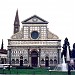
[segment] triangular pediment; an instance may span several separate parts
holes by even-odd
[[[32,17],[25,19],[27,20],[22,21],[22,24],[47,24],[49,23],[45,20],[35,15],[34,16],[30,16]]]

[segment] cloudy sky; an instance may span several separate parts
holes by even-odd
[[[22,28],[21,20],[22,21],[33,15],[37,15],[46,20],[49,22],[48,26],[49,30],[59,36],[59,37],[62,41],[62,45],[65,38],[66,37],[68,37],[71,47],[72,50],[72,46],[75,41],[75,0],[1,0],[0,3],[0,45],[3,38],[4,42],[4,48],[8,49],[7,48],[8,43],[7,39],[9,39],[13,33],[13,27],[16,11],[18,8],[19,14],[20,24]]]

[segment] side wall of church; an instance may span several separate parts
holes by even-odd
[[[41,64],[41,65],[45,65],[46,57],[50,58],[48,59],[49,61],[49,66],[55,65],[59,63],[61,62],[57,59],[60,59],[60,57],[59,57],[60,56],[60,52],[59,52],[59,56],[58,56],[58,48],[53,48],[47,47],[43,47],[41,50],[40,58]],[[41,61],[44,60],[44,62]],[[56,61],[55,62],[55,60],[56,60]]]
[[[23,56],[23,63],[25,63],[24,60],[27,60],[28,61],[28,48],[27,47],[11,47],[11,64],[16,64],[17,65],[17,64],[20,64],[20,57]],[[18,62],[19,59],[19,62]],[[15,60],[13,61],[13,60]],[[14,62],[15,61],[15,62]]]

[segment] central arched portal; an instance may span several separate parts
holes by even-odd
[[[38,55],[37,51],[32,51],[31,54],[31,63],[32,67],[37,67],[38,63]]]

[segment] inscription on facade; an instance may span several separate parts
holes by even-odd
[[[55,46],[60,45],[60,43],[56,41],[52,42],[54,41],[11,41],[10,40],[9,45],[49,45],[53,46],[51,45]]]

